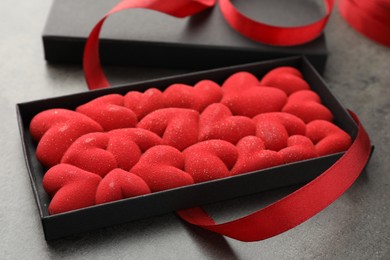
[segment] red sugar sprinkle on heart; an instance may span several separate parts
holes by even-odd
[[[218,179],[346,150],[352,143],[351,136],[332,123],[333,117],[331,111],[322,104],[319,96],[310,90],[300,71],[292,67],[279,67],[268,72],[260,81],[250,72],[237,72],[226,79],[221,87],[211,80],[202,80],[193,86],[182,84],[172,84],[163,92],[153,87],[144,92],[132,91],[125,95],[113,94],[100,97],[80,106],[74,111],[63,109],[51,109],[37,114],[30,123],[30,135],[38,142],[36,156],[43,165],[49,168],[44,177],[43,184],[44,188],[52,198],[49,208],[50,215],[99,204],[206,181]]]

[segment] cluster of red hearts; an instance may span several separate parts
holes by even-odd
[[[279,67],[269,72],[260,80],[249,72],[238,72],[228,77],[221,86],[211,80],[203,80],[192,86],[181,84],[173,84],[163,91],[151,88],[144,92],[131,91],[125,95],[113,94],[100,97],[80,106],[74,111],[60,108],[43,111],[34,117],[30,125],[30,133],[38,143],[36,153],[37,158],[48,169],[43,180],[43,187],[52,198],[48,213],[54,214],[149,193],[250,172],[295,161],[303,160],[346,150],[351,144],[351,137],[332,122],[332,113],[322,104],[319,96],[313,91],[297,69],[290,67]]]

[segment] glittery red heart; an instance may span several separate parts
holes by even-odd
[[[302,90],[291,94],[288,98],[287,104],[283,107],[282,111],[288,113],[295,115],[301,118],[305,123],[309,123],[311,121],[318,119],[324,120],[331,121],[333,120],[333,116],[330,110],[323,105],[320,98],[316,92],[309,90]]]
[[[260,87],[257,79],[251,74],[244,72],[234,74],[226,80],[222,86],[224,93],[221,103],[228,107],[234,115],[239,115],[249,117],[253,117],[262,113],[280,111],[282,107],[286,104],[287,98],[284,92],[276,88],[264,87]]]
[[[211,105],[206,108],[200,116],[199,125],[199,140],[201,141],[213,139],[219,139],[227,141],[236,144],[241,138],[246,136],[255,134],[255,124],[250,118],[242,116],[233,116],[229,108],[224,105],[220,103],[216,103]]]
[[[254,171],[274,166],[279,165],[283,163],[282,157],[280,156],[278,152],[270,150],[266,150],[264,143],[261,138],[254,136],[248,136],[243,138],[239,141],[237,145],[238,153],[238,159],[231,172],[232,175],[235,175]]]
[[[101,176],[80,169],[74,166],[66,164],[59,164],[54,166],[47,171],[43,179],[43,186],[45,189],[52,197],[49,207],[49,213],[54,214],[82,208],[95,205],[95,196],[97,188],[101,180]]]
[[[137,164],[129,171],[135,174],[142,178],[147,184],[152,192],[164,190],[183,186],[193,184],[194,181],[190,174],[184,171],[184,156],[180,151],[170,146],[162,145],[155,146],[146,151],[141,157]]]
[[[311,88],[308,84],[303,78],[302,74],[296,69],[292,67],[281,67],[274,69],[269,72],[264,76],[260,82],[260,85],[272,87],[277,88],[284,91],[288,96],[297,91],[304,90],[308,90]]]
[[[257,116],[253,118],[253,119],[256,124],[256,136],[260,137],[264,142],[266,149],[277,151],[287,146],[287,140],[290,135],[305,135],[306,127],[305,123],[299,118],[293,115],[287,113],[277,112],[271,113],[265,113]]]
[[[163,108],[155,111],[149,114],[142,119],[137,126],[137,127],[148,130],[160,136],[163,140],[163,144],[172,146],[180,150],[182,150],[191,145],[198,142],[198,127],[199,115],[197,111],[191,109],[173,108]]]
[[[110,172],[102,179],[97,188],[96,195],[96,204],[100,204],[108,202],[137,196],[147,194],[151,192],[148,186],[143,179],[136,175],[121,169],[115,169]]]
[[[288,138],[287,143],[287,147],[280,150],[279,153],[282,156],[284,163],[288,163],[307,159],[314,158],[318,156],[318,154],[313,143],[312,142],[308,137],[300,135],[293,135]]]
[[[124,97],[118,94],[111,94],[109,95],[103,96],[96,99],[81,106],[77,107],[76,111],[85,115],[89,117],[97,122],[102,126],[105,131],[122,128],[128,128],[135,127],[138,121],[135,113],[131,110],[125,107],[124,106]]]
[[[352,139],[348,134],[338,127],[332,123],[327,121],[321,120],[315,120],[307,124],[307,128],[306,135],[308,137],[312,140],[315,145],[316,150],[319,156],[345,151],[352,143]]]
[[[195,144],[188,148],[183,152],[185,159],[185,171],[191,175],[196,183],[222,178],[230,176],[230,170],[236,162],[238,154],[235,146],[228,142],[221,140],[210,140]]]
[[[39,142],[37,147],[36,154],[37,157],[40,162],[47,167],[50,167],[60,163],[62,156],[73,142],[79,137],[92,132],[99,132],[103,131],[102,127],[96,122],[90,118],[82,114],[76,112],[63,109],[51,109],[40,113],[34,117],[30,124],[30,132],[34,139]]]
[[[163,95],[161,91],[155,88],[150,88],[143,93],[136,91],[131,91],[127,93],[124,97],[124,106],[128,108],[134,112],[139,120],[140,120],[145,116],[150,113],[158,109],[165,107],[165,103],[163,97]]]
[[[188,108],[196,110],[201,113],[208,105],[219,102],[222,97],[222,90],[220,86],[216,83],[210,80],[202,80],[196,84],[192,87],[184,84],[174,84],[168,87],[164,92],[164,99],[166,107]]]

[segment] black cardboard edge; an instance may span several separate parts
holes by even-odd
[[[23,124],[22,117],[18,103],[16,106],[17,118],[19,128],[19,132],[22,139],[22,145],[23,153],[27,170],[32,189],[34,196],[34,198],[37,204],[40,217],[41,217],[41,221],[44,215],[43,211],[43,207],[39,198],[40,195],[37,188],[35,175],[33,175],[33,171],[31,166],[30,168],[30,161],[29,159],[34,155],[31,155],[30,149],[26,148],[27,137],[25,133],[24,132],[25,130]]]
[[[215,181],[207,182],[123,200],[60,214],[49,216],[47,211],[48,195],[44,192],[41,182],[44,170],[35,157],[35,147],[27,128],[33,116],[39,112],[50,108],[59,107],[72,109],[99,96],[111,93],[124,94],[131,90],[143,91],[150,87],[164,88],[172,83],[180,82],[191,85],[202,79],[212,79],[220,83],[234,72],[244,70],[256,74],[259,78],[274,67],[286,65],[297,67],[304,75],[315,91],[324,88],[319,94],[332,101],[325,101],[331,105],[330,110],[350,135],[355,135],[358,127],[337,99],[332,95],[319,75],[304,57],[294,57],[269,61],[233,66],[169,77],[98,90],[59,97],[17,104],[18,117],[27,166],[34,193],[38,206],[46,239],[50,240],[73,234],[165,213],[180,209],[232,198],[279,187],[310,181],[332,165],[342,154],[337,154],[272,168],[261,171],[250,173]],[[190,196],[194,194],[205,194],[200,197]]]
[[[104,39],[100,39],[100,52],[102,65],[136,66],[147,67],[182,68],[183,69],[209,69],[226,66],[255,62],[261,60],[265,60],[302,55],[302,52],[285,48],[280,48],[274,51],[249,48],[236,48],[221,46],[193,45],[185,44],[185,45],[154,42],[130,41]],[[43,42],[45,59],[49,62],[54,63],[68,63],[81,64],[86,40],[84,38],[43,35],[42,38]],[[328,51],[325,43],[324,49],[312,51],[309,48],[304,54],[310,61],[318,71],[322,74],[326,66]],[[325,42],[325,36],[321,35],[321,39]]]

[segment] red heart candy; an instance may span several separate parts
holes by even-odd
[[[222,86],[224,93],[221,103],[227,106],[231,110],[234,115],[240,115],[249,117],[253,117],[261,113],[269,112],[280,111],[285,104],[287,99],[286,94],[279,89],[266,87],[259,87],[259,83],[256,77],[250,73],[246,72],[239,72],[234,74],[226,80]]]
[[[132,173],[125,171],[121,169],[114,169],[106,175],[100,183],[97,188],[96,195],[96,204],[100,204],[108,202],[137,196],[147,194],[151,192],[149,188],[145,182],[138,176]]]
[[[65,109],[50,109],[39,113],[39,114],[35,115],[33,119],[31,120],[29,129],[30,133],[34,140],[39,141],[46,132],[52,127],[61,124],[66,123],[69,119],[73,119],[79,117],[79,115],[73,111]]]
[[[259,82],[256,76],[248,72],[238,72],[233,74],[225,80],[222,86],[224,93],[235,92],[242,92],[242,91],[259,85]]]
[[[155,88],[150,88],[143,93],[136,91],[132,91],[127,93],[124,97],[124,106],[132,110],[136,115],[139,121],[145,116],[153,111],[158,109],[166,107],[165,106],[163,95],[161,91]]]
[[[253,118],[253,120],[256,124],[256,136],[260,137],[264,142],[266,149],[277,151],[287,146],[287,142],[289,135],[293,135],[297,134],[304,135],[306,130],[306,126],[302,120],[295,116],[290,114],[279,112],[275,112],[273,113],[267,113],[259,115]]]
[[[309,90],[310,86],[308,84],[303,78],[301,73],[296,69],[292,67],[280,67],[270,71],[264,76],[260,82],[261,85],[266,86],[277,88],[283,91],[288,95],[289,95],[297,91],[304,90]]]
[[[69,164],[75,166],[86,171],[94,173],[99,175],[103,177],[110,171],[118,167],[116,160],[112,153],[106,150],[110,141],[108,136],[104,133],[91,133],[82,136],[75,141],[69,148],[64,155],[60,163]],[[137,151],[138,159],[140,156],[140,150]]]
[[[164,100],[167,107],[187,108],[196,110],[200,112],[209,105],[220,101],[222,97],[222,90],[220,86],[216,83],[210,80],[202,80],[193,87],[183,84],[174,84],[168,87],[164,92]]]
[[[201,182],[222,178],[230,176],[229,170],[232,168],[236,161],[238,156],[236,147],[230,143],[222,140],[210,140],[195,144],[189,147],[183,152],[185,159],[185,171],[191,175],[196,183]]]
[[[286,104],[287,98],[286,94],[282,91],[276,88],[267,87],[253,86],[253,87],[236,92],[231,92],[225,93],[221,103],[227,106],[231,110],[233,114],[245,116],[249,117],[253,117],[259,114],[269,112],[273,112],[280,111],[285,104]]]
[[[288,138],[287,143],[287,147],[279,151],[279,154],[282,156],[284,163],[288,163],[313,158],[318,156],[314,145],[310,139],[308,137],[300,135],[293,135]]]
[[[124,106],[124,97],[118,94],[110,94],[95,99],[81,106],[77,107],[76,111],[85,115],[91,118],[97,122],[102,126],[105,131],[122,128],[127,128],[134,127],[137,123],[137,117],[133,111],[125,107]]]
[[[180,150],[182,150],[198,141],[198,129],[199,113],[196,111],[191,109],[173,108],[165,108],[154,111],[146,116],[138,123],[138,127],[151,131],[162,137],[163,140],[163,144],[172,146]]]
[[[200,117],[199,124],[199,140],[201,141],[213,139],[219,139],[227,141],[236,144],[241,138],[246,136],[255,134],[255,126],[254,122],[250,119],[246,117],[242,116],[233,116],[229,108],[224,105],[220,103],[216,103],[209,106],[203,111]]]
[[[306,131],[306,125],[303,121],[303,120],[298,117],[288,113],[280,112],[272,112],[268,113],[264,113],[257,116],[252,119],[256,122],[267,120],[275,120],[277,121],[285,127],[289,135],[304,135]]]
[[[283,107],[282,111],[295,115],[299,117],[306,123],[318,119],[324,120],[331,121],[333,120],[333,116],[330,110],[321,104],[321,100],[319,96],[314,91],[308,90],[301,90],[303,91],[298,91],[290,95],[288,98],[287,104]]]
[[[160,145],[159,146],[155,146],[146,151],[141,157],[137,164],[132,168],[130,172],[135,174],[142,178],[147,184],[152,192],[160,191],[192,184],[195,182],[189,173],[184,172],[184,156],[180,151],[170,146]]]
[[[306,136],[310,138],[313,142],[319,156],[345,151],[352,143],[351,137],[345,132],[337,126],[330,122],[322,120],[315,120],[307,124]]]
[[[47,171],[43,179],[43,186],[47,193],[51,195],[52,199],[48,209],[50,214],[56,214],[72,210],[74,210],[90,206],[95,205],[95,196],[97,188],[101,180],[101,176],[80,169],[74,166],[65,164],[58,164]]]
[[[265,150],[265,145],[261,138],[254,136],[248,136],[241,139],[237,144],[238,155],[238,159],[231,172],[232,175],[242,174],[274,166],[279,165],[283,163],[282,157],[277,152],[270,150]]]
[[[34,117],[30,124],[30,131],[35,140],[40,140],[37,146],[36,155],[40,162],[47,167],[50,167],[60,163],[62,157],[70,145],[79,137],[85,134],[93,132],[100,132],[104,130],[102,128],[98,123],[82,114],[76,112],[63,109],[50,109],[52,110],[47,110],[40,113]]]

